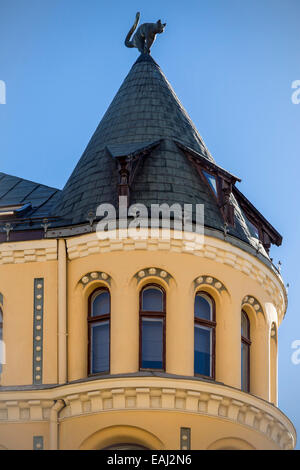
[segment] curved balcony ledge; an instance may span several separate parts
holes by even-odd
[[[60,414],[60,422],[76,417],[97,413],[106,413],[112,411],[143,411],[147,410],[156,411],[160,410],[203,415],[231,421],[260,433],[266,438],[272,441],[278,448],[288,450],[294,448],[296,443],[296,431],[289,419],[277,408],[264,400],[236,389],[217,383],[186,378],[133,376],[122,376],[82,381],[52,388],[35,390],[3,391],[0,395],[0,422],[48,421],[50,417],[50,410],[56,400],[60,399],[64,401],[65,405]]]

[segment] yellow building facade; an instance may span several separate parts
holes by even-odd
[[[142,54],[129,73],[63,191],[31,186],[35,184],[1,174],[0,217],[6,229],[0,244],[0,269],[1,333],[6,355],[0,377],[0,449],[97,449],[120,448],[173,449],[266,449],[277,450],[294,449],[296,433],[291,421],[277,408],[277,365],[278,329],[286,313],[287,295],[280,273],[271,262],[268,252],[271,243],[279,244],[280,235],[234,186],[238,180],[215,163],[159,67],[150,56]],[[117,225],[115,238],[100,239],[97,232],[98,206],[102,203],[116,204],[121,195],[127,195],[133,204],[173,203],[190,204],[198,202],[204,206],[204,231],[200,237],[181,235],[174,225],[166,236],[162,227],[152,236],[130,235]],[[16,203],[15,187],[20,191],[30,191]],[[34,191],[40,195],[35,205]]]

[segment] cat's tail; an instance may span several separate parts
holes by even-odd
[[[125,42],[125,46],[129,48],[131,48],[135,47],[130,39],[133,33],[137,27],[137,26],[139,22],[140,16],[140,12],[137,12],[136,15],[135,21],[132,27],[126,37]]]

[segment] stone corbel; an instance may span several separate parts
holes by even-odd
[[[220,179],[221,183],[221,202],[220,200],[221,207],[220,207],[223,218],[225,223],[232,226],[234,225],[234,207],[231,201],[232,187],[232,182],[228,180],[224,179],[221,175]]]

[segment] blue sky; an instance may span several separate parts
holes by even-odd
[[[69,0],[0,0],[0,80],[5,81],[7,89],[7,105],[0,105],[0,171],[15,175],[62,189],[97,125],[137,56],[137,51],[123,47],[123,42],[137,10],[141,11],[142,22],[160,19],[167,24],[165,35],[158,37],[151,53],[162,68],[216,160],[220,165],[242,178],[239,188],[284,236],[283,247],[271,249],[274,261],[282,260],[284,280],[290,283],[288,313],[279,331],[279,388],[280,406],[294,422],[300,433],[300,365],[296,366],[291,363],[291,343],[300,338],[299,296],[300,286],[299,261],[299,182],[300,106],[292,103],[292,82],[300,79],[300,39],[299,30],[300,0],[218,0],[192,1],[172,0],[144,2],[135,1]]]

